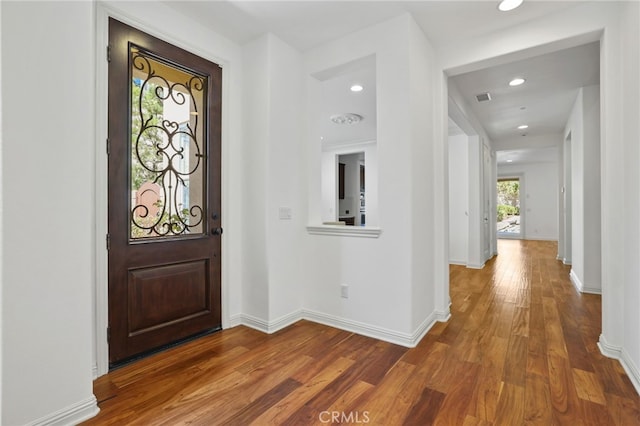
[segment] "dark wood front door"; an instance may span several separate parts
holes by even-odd
[[[109,92],[108,189],[109,359],[112,365],[183,339],[221,328],[221,176],[220,172],[221,96],[221,68],[213,63],[110,18],[109,27]]]

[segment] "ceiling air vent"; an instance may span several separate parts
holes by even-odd
[[[480,102],[484,102],[489,101],[491,100],[491,96],[490,93],[486,92],[486,93],[477,94],[476,97],[477,101]]]

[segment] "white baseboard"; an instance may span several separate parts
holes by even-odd
[[[472,269],[483,269],[485,265],[485,263],[481,263],[483,264],[466,264],[466,267]]]
[[[339,317],[310,310],[302,310],[293,312],[273,321],[268,321],[246,314],[238,314],[229,318],[229,328],[239,325],[243,325],[268,334],[278,331],[302,319],[322,324],[343,330],[370,337],[407,347],[415,347],[432,327],[437,322],[447,322],[451,316],[449,311],[433,311],[412,334],[403,333]]]
[[[410,348],[416,346],[424,336],[433,326],[438,321],[442,322],[447,321],[450,317],[450,312],[432,312],[412,334],[403,333],[383,328],[314,311],[308,310],[303,310],[303,317],[308,320],[369,337]]]
[[[29,423],[28,426],[67,426],[76,425],[97,415],[99,411],[96,398],[92,395],[90,398],[48,415]]]
[[[97,379],[98,377],[98,368],[97,363],[92,366],[92,376],[93,380]]]
[[[634,364],[626,350],[622,347],[609,344],[604,335],[601,334],[599,339],[598,346],[602,354],[607,357],[617,359],[621,364],[623,368],[629,377],[637,393],[640,395],[640,369]]]
[[[243,325],[242,315],[240,314],[237,314],[230,316],[227,323],[223,328],[226,329],[235,327],[241,325]]]
[[[590,287],[585,286],[581,281],[573,269],[570,272],[570,280],[573,284],[576,289],[581,293],[595,294],[599,295],[603,294],[600,288]]]
[[[262,332],[269,334],[276,332],[288,326],[293,324],[303,318],[301,311],[295,311],[273,321],[268,321],[246,314],[238,314],[231,317],[229,322],[231,327],[238,325],[244,325]]]
[[[570,262],[572,261],[566,258],[563,258],[562,261],[564,265],[569,265],[573,264]]]
[[[540,241],[548,241],[557,242],[557,237],[549,236],[530,236],[528,235],[523,238],[523,239],[527,240]]]
[[[463,261],[453,260],[449,260],[449,264],[451,265],[455,265],[464,266],[468,268],[475,269],[481,269],[485,266],[484,262],[483,264],[468,264],[467,262]]]

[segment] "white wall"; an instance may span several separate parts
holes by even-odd
[[[567,194],[570,198],[571,222],[571,240],[568,246],[572,265],[571,278],[574,284],[581,291],[601,293],[601,202],[600,191],[601,185],[600,162],[600,114],[599,85],[580,88],[565,130],[565,144],[571,144],[564,148],[570,157],[567,166],[571,174],[566,176],[568,190]]]
[[[637,189],[640,182],[640,148],[638,142],[640,138],[640,91],[640,31],[640,3],[630,2],[624,5],[621,15],[622,42],[620,55],[621,61],[621,82],[625,95],[622,104],[622,129],[621,140],[625,141],[624,179],[626,195],[624,202],[622,219],[625,224],[624,263],[625,286],[623,291],[613,303],[621,301],[624,328],[621,355],[628,369],[636,379],[636,389],[639,389],[638,384],[640,361],[640,311],[640,264],[637,260],[640,255],[640,224],[637,213],[640,209],[640,196]],[[611,206],[611,210],[618,207],[618,215],[621,211],[618,206]]]
[[[268,73],[269,89],[269,124],[267,162],[267,208],[264,214],[266,218],[267,254],[269,269],[269,320],[270,328],[274,329],[287,324],[286,316],[297,314],[300,310],[302,303],[303,285],[305,278],[303,266],[297,260],[301,253],[307,253],[304,244],[306,218],[305,177],[306,167],[305,156],[306,152],[303,141],[303,120],[292,120],[292,117],[302,117],[304,109],[303,94],[304,84],[301,55],[295,50],[273,35],[269,35],[269,67],[261,72]],[[291,219],[279,219],[279,210],[283,207],[292,211]],[[256,217],[256,212],[245,211],[245,220],[249,221]],[[252,141],[247,140],[248,149],[253,149]],[[242,288],[245,293],[250,292],[251,288]],[[253,175],[254,179],[261,179],[260,175]],[[247,264],[245,269],[251,268]]]
[[[4,188],[2,176],[3,175],[0,171],[0,422],[3,417],[2,413],[3,391],[3,362],[2,360],[3,346],[3,279],[4,275],[3,270],[3,263],[4,259],[3,252],[4,243],[3,230],[3,188]],[[3,140],[4,136],[2,124],[3,113],[2,78],[2,56],[0,53],[0,164],[3,164]],[[2,4],[0,1],[0,24],[2,21]],[[0,30],[0,46],[2,46],[2,33]]]
[[[449,136],[449,234],[449,263],[466,265],[468,257],[469,229],[469,145],[468,136],[464,135]]]
[[[583,93],[580,89],[570,117],[565,134],[570,135],[566,140],[570,145],[568,151],[571,153],[568,159],[570,171],[570,188],[569,192],[571,209],[571,228],[570,232],[571,240],[571,250],[570,254],[573,276],[579,276],[580,280],[584,279],[584,251],[585,208],[584,201],[585,194],[584,177],[585,169],[584,158],[585,146],[583,99]]]
[[[435,311],[449,312],[446,306],[435,307],[435,287],[431,267],[435,255],[430,236],[433,231],[433,207],[428,196],[434,188],[431,150],[434,128],[431,110],[433,103],[429,90],[433,77],[434,63],[428,52],[428,44],[410,16],[404,15],[311,50],[304,54],[308,84],[309,122],[313,124],[320,92],[317,80],[310,76],[357,59],[375,54],[376,68],[378,187],[378,219],[376,223],[383,230],[378,238],[363,238],[311,235],[307,237],[310,252],[305,280],[308,284],[304,301],[305,313],[314,319],[405,344],[411,344],[430,324],[436,316]],[[309,224],[318,225],[322,222],[322,209],[320,161],[321,152],[319,131],[310,125],[307,143],[309,172]],[[349,285],[349,299],[340,298],[340,285]],[[367,173],[367,189],[373,176]],[[367,192],[367,204],[372,199]]]
[[[242,193],[243,203],[242,215],[244,224],[243,241],[243,265],[247,268],[243,278],[242,307],[241,314],[263,321],[268,321],[269,315],[268,299],[269,293],[266,225],[269,221],[267,215],[268,179],[266,179],[268,167],[267,155],[269,146],[270,105],[269,100],[270,93],[269,86],[269,36],[264,36],[249,43],[243,47],[243,68],[244,72],[243,101],[244,115],[251,124],[244,126],[244,154],[247,173],[243,178],[245,189]]]
[[[3,222],[2,319],[3,331],[2,424],[19,425],[45,418],[58,410],[67,411],[70,420],[78,421],[94,414],[98,409],[92,391],[92,304],[94,229],[94,148],[91,142],[94,138],[93,4],[88,2],[70,3],[2,2],[2,104],[12,106],[2,111],[3,151],[2,172]]]
[[[406,19],[395,19],[309,51],[304,54],[309,87],[309,123],[316,119],[313,106],[321,102],[314,95],[314,87],[318,85],[312,75],[372,54],[376,54],[376,70],[378,111],[377,148],[380,159],[385,158],[385,164],[378,163],[379,200],[386,198],[392,203],[379,206],[379,225],[384,229],[379,239],[319,236],[308,235],[308,243],[313,257],[308,260],[307,285],[304,303],[305,309],[337,321],[358,322],[385,329],[405,332],[409,330],[410,309],[406,309],[409,299],[410,284],[409,219],[407,206],[409,182],[408,170],[390,178],[398,164],[408,161],[408,114],[401,113],[408,110],[408,63]],[[321,224],[321,206],[317,199],[320,179],[319,173],[312,169],[309,184],[309,224]],[[319,162],[320,134],[311,129],[309,140],[309,165]],[[349,285],[349,299],[340,299],[340,284]],[[390,145],[392,140],[396,144],[393,149]],[[384,262],[392,267],[383,267]],[[395,78],[401,74],[406,78]]]
[[[272,34],[266,34],[243,47],[245,76],[244,95],[244,121],[245,135],[244,146],[245,168],[243,198],[243,221],[245,225],[243,267],[244,271],[242,317],[245,323],[265,331],[273,331],[288,323],[287,318],[299,314],[304,283],[300,262],[293,260],[305,255],[302,241],[306,212],[303,192],[305,164],[301,121],[293,118],[303,109],[301,55]],[[280,217],[281,210],[290,212],[290,217]]]
[[[522,210],[524,210],[523,228],[521,232],[523,239],[540,240],[558,240],[558,223],[557,219],[559,214],[557,193],[558,185],[558,163],[553,161],[548,163],[536,163],[507,166],[498,165],[498,177],[514,177],[523,176],[523,182],[520,193]]]
[[[429,329],[435,319],[443,319],[449,315],[448,303],[444,304],[438,298],[444,283],[435,281],[434,269],[442,265],[437,263],[441,259],[434,246],[435,226],[435,210],[443,209],[445,205],[435,203],[435,177],[436,167],[433,160],[435,157],[434,140],[444,137],[439,130],[434,115],[435,107],[433,93],[442,91],[438,84],[442,84],[442,80],[435,77],[440,75],[434,50],[412,17],[408,16],[409,44],[409,108],[411,120],[410,149],[410,167],[411,199],[408,204],[411,211],[411,253],[412,257],[411,308],[412,313],[410,330],[416,338]]]
[[[562,145],[562,157],[563,161],[562,178],[562,184],[564,191],[562,195],[563,217],[563,235],[562,256],[561,258],[564,264],[571,264],[572,254],[572,231],[573,227],[572,222],[572,194],[573,190],[572,181],[572,135],[568,134],[565,138]]]
[[[584,274],[582,282],[583,290],[600,294],[602,286],[601,281],[601,203],[600,142],[600,85],[596,85],[583,88],[584,138],[583,165],[583,183],[584,230],[584,244],[583,248],[584,264],[583,270]]]

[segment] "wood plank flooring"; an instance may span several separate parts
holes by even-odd
[[[425,425],[640,425],[640,398],[619,362],[601,356],[596,345],[601,330],[600,296],[577,293],[568,279],[569,268],[555,259],[555,242],[500,240],[499,254],[480,271],[452,265],[451,269],[452,318],[446,323],[437,323],[416,348],[409,349],[303,320],[270,336],[245,327],[232,328],[163,352],[109,373],[95,381],[94,389],[102,411],[85,425],[303,425],[320,424]]]

